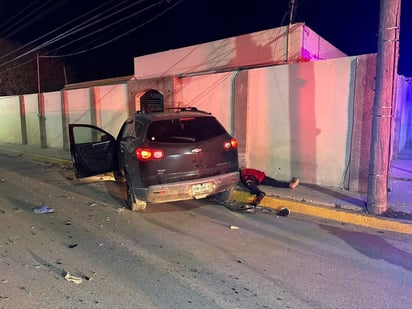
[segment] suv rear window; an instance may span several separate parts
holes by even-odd
[[[204,141],[227,133],[226,131],[220,123],[213,117],[182,117],[180,118],[167,120],[163,120],[152,122],[148,128],[147,139],[152,142],[177,143],[191,143]]]

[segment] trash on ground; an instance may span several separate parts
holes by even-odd
[[[239,228],[239,227],[234,225],[230,225],[229,228],[233,230],[238,230]]]
[[[281,208],[278,212],[278,216],[281,216],[285,217],[289,215],[290,213],[290,212],[288,208],[284,207],[285,208]]]
[[[73,244],[68,246],[70,247],[68,248],[74,248],[78,246],[78,244]]]
[[[38,207],[34,209],[33,208],[33,212],[38,214],[49,213],[53,213],[54,211],[54,209],[47,206],[47,205],[43,205],[45,206]]]
[[[64,278],[68,281],[75,282],[73,283],[78,284],[82,283],[82,278],[77,277],[73,276],[68,272],[66,272],[64,276]]]

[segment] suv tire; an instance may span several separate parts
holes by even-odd
[[[215,194],[214,199],[219,203],[224,204],[232,201],[232,199],[234,191],[234,187],[231,188],[226,190]]]
[[[126,176],[127,188],[127,208],[134,212],[136,211],[140,211],[145,209],[147,205],[147,203],[141,200],[137,199],[133,190],[130,182],[129,177]]]

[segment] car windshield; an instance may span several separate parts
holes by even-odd
[[[220,123],[213,117],[182,117],[176,119],[156,121],[151,123],[148,129],[147,138],[150,141],[155,142],[178,143],[191,143],[204,141],[221,135],[226,133],[226,131]]]

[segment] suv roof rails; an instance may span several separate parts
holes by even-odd
[[[164,108],[167,110],[176,110],[177,114],[179,112],[197,112],[207,114],[212,114],[209,112],[205,112],[207,111],[200,110],[196,107],[174,107],[170,108]]]
[[[164,111],[176,111],[176,113],[183,112],[196,112],[211,115],[211,112],[200,110],[196,107],[172,107],[170,108],[164,108]],[[144,114],[159,113],[159,111],[149,111],[139,110],[135,112],[137,113],[135,114]]]

